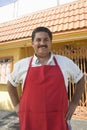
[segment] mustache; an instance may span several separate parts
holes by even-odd
[[[47,48],[49,47],[46,45],[39,45],[38,48],[44,47]]]

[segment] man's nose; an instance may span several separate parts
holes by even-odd
[[[40,44],[43,45],[44,45],[45,42],[43,41],[45,40],[41,40]]]

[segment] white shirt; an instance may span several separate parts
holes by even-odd
[[[79,68],[73,61],[66,57],[65,56],[55,55],[51,53],[51,56],[47,63],[47,65],[55,65],[55,63],[53,59],[53,57],[54,55],[56,59],[58,64],[59,65],[61,70],[64,77],[65,84],[67,91],[68,89],[68,80],[70,79],[73,83],[77,83],[83,76],[83,74]],[[28,58],[25,58],[21,60],[16,63],[15,63],[13,71],[9,76],[8,79],[13,86],[16,87],[20,84],[22,84],[22,88],[23,90],[25,80],[29,65],[31,57],[26,57]],[[41,66],[41,63],[40,63],[38,58],[34,55],[32,63],[32,67]]]

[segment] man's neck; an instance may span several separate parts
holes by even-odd
[[[49,59],[50,59],[51,53],[50,53],[46,56],[44,56],[40,57],[42,56],[37,56],[39,60],[42,65],[46,65]]]

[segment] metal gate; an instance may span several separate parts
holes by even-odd
[[[83,94],[82,93],[82,97],[75,112],[73,116],[77,117],[78,118],[87,118],[87,46],[82,46],[84,47],[80,46],[74,46],[71,44],[65,44],[67,45],[63,45],[60,47],[58,46],[57,48],[57,46],[53,48],[53,52],[56,54],[58,54],[66,56],[73,60],[80,68],[83,72],[85,77],[85,90]],[[75,90],[75,84],[72,84],[69,80],[69,84],[68,91],[69,89],[68,93],[69,99],[71,101],[73,95]]]

